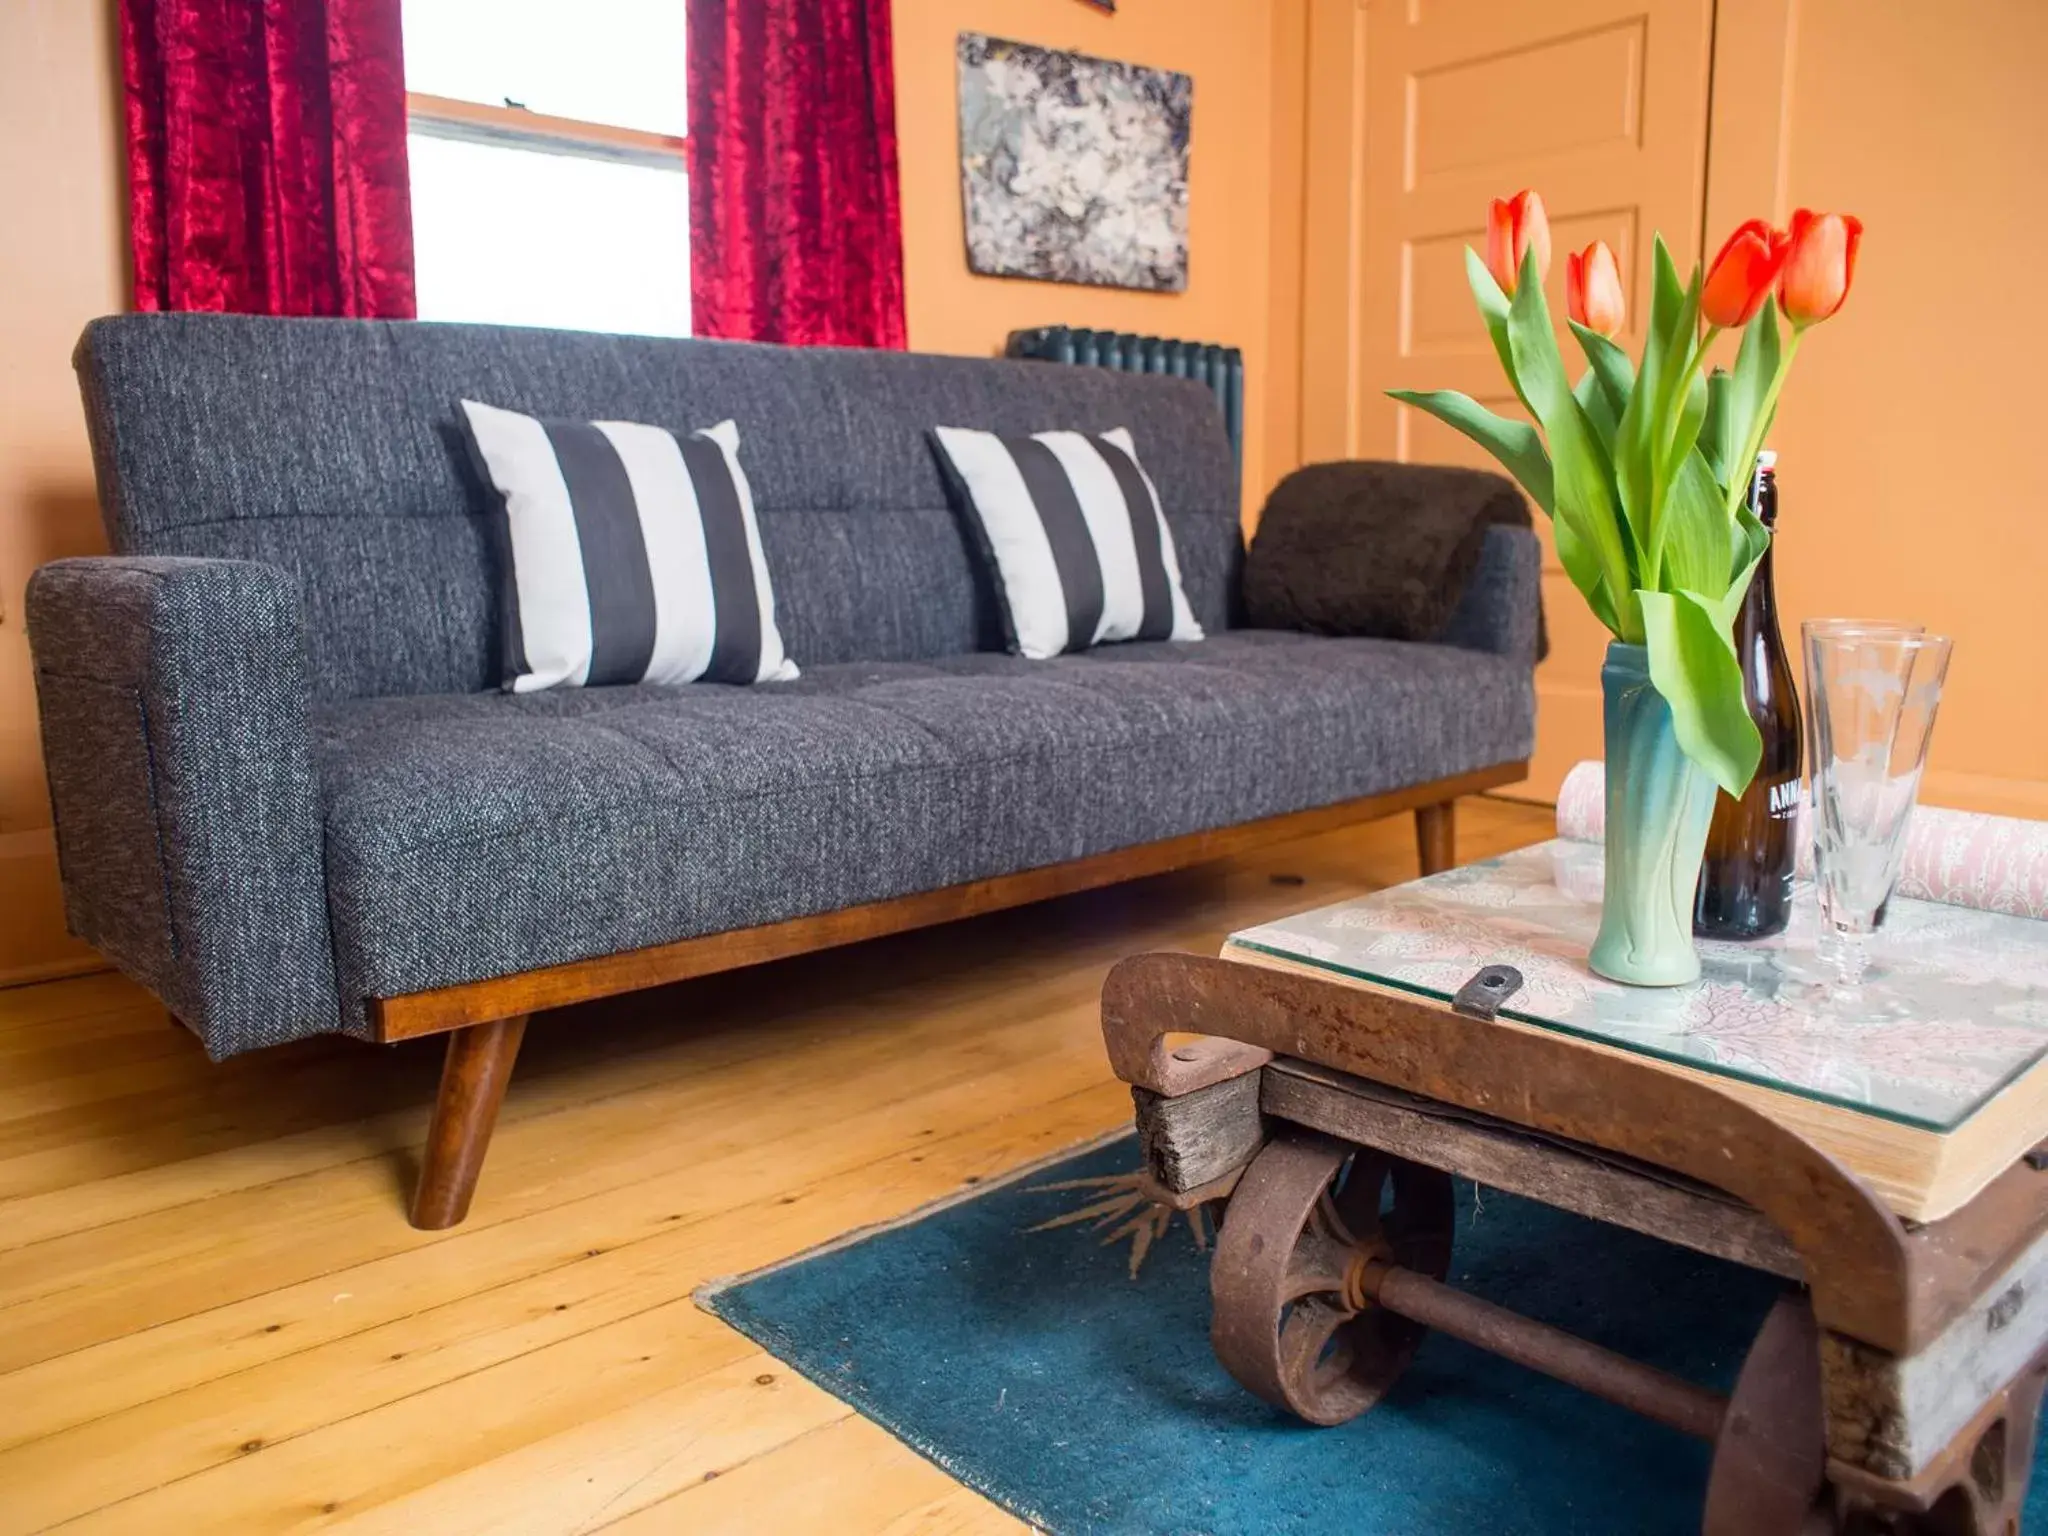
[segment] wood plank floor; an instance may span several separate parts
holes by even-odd
[[[1102,1062],[1095,1003],[1106,968],[1122,954],[1161,946],[1212,952],[1230,929],[1414,876],[1413,823],[1404,817],[1196,870],[541,1018],[531,1027],[471,1218],[449,1233],[414,1232],[402,1213],[441,1051],[433,1040],[388,1049],[324,1039],[213,1065],[143,992],[112,974],[0,991],[0,1532],[700,1532],[969,1533],[1024,1527],[693,1306],[692,1289],[901,1213],[1128,1121],[1129,1099]],[[1474,859],[1548,836],[1548,809],[1472,799],[1460,805],[1459,856]]]

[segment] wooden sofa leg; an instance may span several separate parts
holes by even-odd
[[[1416,808],[1414,815],[1421,874],[1429,875],[1451,868],[1456,864],[1455,843],[1455,800]]]
[[[458,1029],[450,1034],[441,1080],[410,1213],[412,1226],[436,1231],[457,1225],[466,1217],[527,1021],[524,1015]]]

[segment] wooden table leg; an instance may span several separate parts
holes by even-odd
[[[452,1031],[409,1220],[416,1227],[433,1231],[457,1225],[466,1217],[527,1020],[524,1015]]]
[[[1426,876],[1454,867],[1456,863],[1455,842],[1455,801],[1447,801],[1417,808],[1414,813],[1417,842],[1421,873]]]

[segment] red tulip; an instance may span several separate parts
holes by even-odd
[[[1539,195],[1526,188],[1507,200],[1494,199],[1488,214],[1486,265],[1504,293],[1512,297],[1516,291],[1520,269],[1525,255],[1534,248],[1539,277],[1547,275],[1551,247],[1547,218]]]
[[[1568,253],[1566,268],[1566,296],[1568,315],[1580,325],[1610,338],[1618,333],[1625,324],[1625,298],[1617,260],[1605,242],[1596,240],[1582,253]]]
[[[1767,300],[1784,264],[1789,245],[1786,236],[1761,219],[1750,219],[1738,227],[1723,245],[1709,268],[1701,291],[1700,310],[1709,325],[1721,328],[1739,328],[1747,324]]]
[[[1817,214],[1803,208],[1794,213],[1789,232],[1789,251],[1779,283],[1779,300],[1786,316],[1796,327],[1828,319],[1839,310],[1851,286],[1862,229],[1861,221],[1852,216],[1832,213]]]

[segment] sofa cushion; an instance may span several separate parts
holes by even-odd
[[[1530,671],[1511,659],[1448,647],[1235,630],[1195,646],[1143,641],[1037,663],[991,652],[914,662],[830,664],[777,689],[690,685],[355,700],[319,706],[314,717],[324,795],[330,904],[346,1016],[359,1022],[362,1001],[839,908],[1364,795],[1528,756],[1534,727]]]
[[[1007,649],[1038,660],[1112,641],[1204,638],[1183,591],[1173,538],[1128,432],[1118,428],[1100,434],[1060,431],[1015,436],[942,425],[933,434],[983,556],[989,564],[1004,616]]]
[[[460,402],[464,436],[482,478],[495,493],[504,686],[517,693],[553,687],[712,681],[740,684],[794,679],[798,671],[786,656],[736,427],[730,420],[683,435],[641,423],[546,420],[464,399]]]

